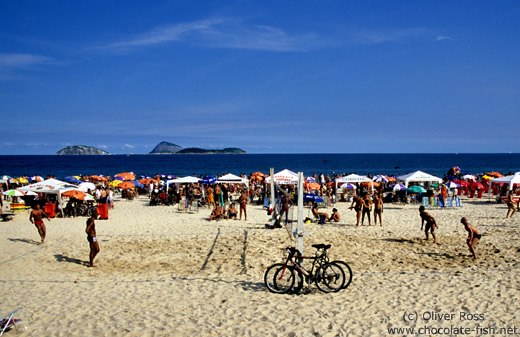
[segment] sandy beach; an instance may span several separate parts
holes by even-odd
[[[305,224],[305,254],[313,254],[312,243],[331,243],[330,257],[347,261],[355,274],[349,289],[333,294],[320,293],[314,286],[304,295],[281,295],[268,292],[262,280],[266,267],[283,259],[283,248],[294,244],[284,229],[268,230],[264,227],[269,218],[261,206],[248,205],[248,221],[227,220],[208,222],[210,212],[206,207],[194,213],[179,212],[177,206],[148,206],[148,198],[140,197],[133,201],[117,199],[108,220],[96,220],[96,227],[101,250],[96,260],[97,268],[87,268],[89,246],[84,232],[86,217],[46,219],[47,241],[41,246],[36,228],[29,221],[29,211],[17,214],[11,222],[0,222],[0,315],[22,306],[17,316],[27,328],[22,334],[28,336],[402,336],[456,335],[456,328],[466,329],[468,336],[520,334],[519,305],[517,299],[520,293],[520,245],[518,239],[518,215],[506,220],[506,206],[481,200],[463,199],[463,208],[427,210],[437,219],[439,245],[424,241],[417,205],[387,204],[383,215],[384,226],[355,226],[355,213],[348,210],[349,203],[336,203],[344,224]],[[459,221],[463,215],[484,235],[476,247],[479,260],[472,259],[465,243],[467,235]],[[395,328],[414,328],[408,331],[390,331]],[[16,331],[9,331],[6,336],[16,336]],[[311,213],[305,208],[304,217]],[[332,207],[323,210],[330,214]]]

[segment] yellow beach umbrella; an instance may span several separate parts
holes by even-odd
[[[118,180],[114,180],[110,182],[109,185],[109,186],[114,187],[115,187],[122,183],[124,181]]]

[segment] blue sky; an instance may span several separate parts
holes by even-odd
[[[1,113],[0,154],[52,154],[68,145],[90,145],[115,153],[146,153],[163,140],[187,147],[219,148],[239,147],[251,153],[285,153],[518,152],[520,116],[520,1],[216,1],[42,1],[0,0],[0,109]]]

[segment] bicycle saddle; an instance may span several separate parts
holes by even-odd
[[[311,246],[315,248],[318,249],[328,249],[332,246],[329,244],[315,244]]]

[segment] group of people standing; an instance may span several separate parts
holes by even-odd
[[[364,224],[365,216],[368,220],[368,224],[371,225],[371,213],[373,208],[374,225],[377,225],[378,218],[380,226],[383,226],[382,219],[382,215],[384,208],[384,204],[381,195],[377,193],[371,199],[368,193],[363,196],[354,196],[351,206],[349,208],[350,210],[354,209],[356,213],[356,227]]]

